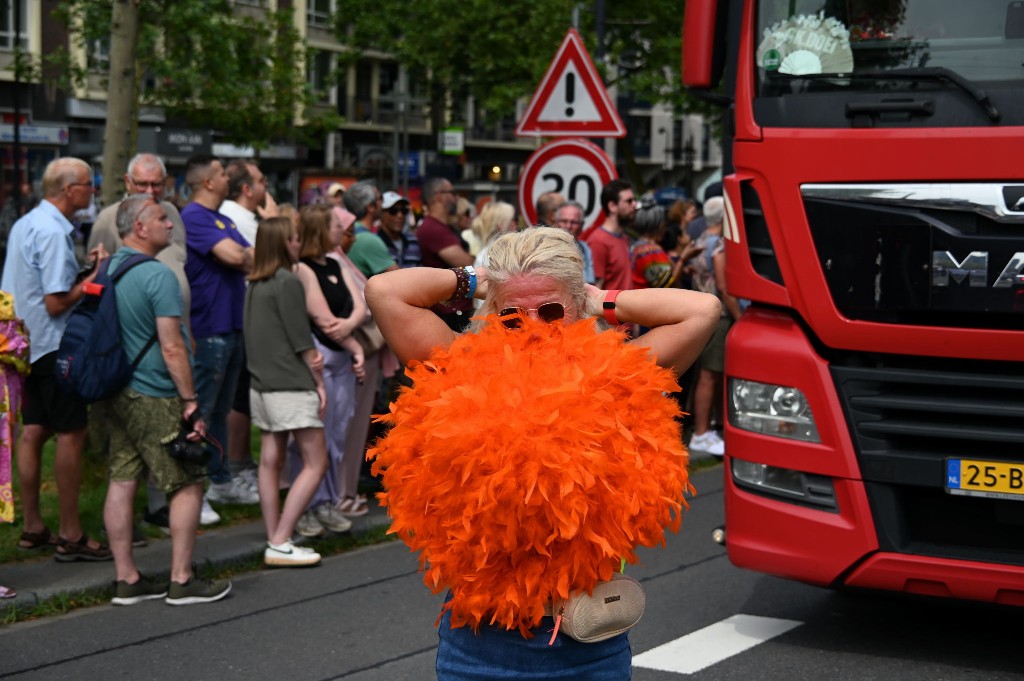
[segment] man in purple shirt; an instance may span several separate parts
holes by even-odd
[[[227,416],[232,406],[243,356],[243,311],[246,286],[245,277],[253,263],[253,250],[231,220],[217,210],[228,194],[228,177],[220,160],[209,155],[196,155],[186,163],[185,178],[192,191],[192,202],[180,212],[186,228],[188,258],[185,270],[192,290],[191,313],[192,332],[196,343],[195,376],[200,408],[208,426],[208,432],[222,447],[209,447],[211,456],[208,468],[211,483],[204,500],[203,520],[210,521],[215,514],[207,503],[259,503],[258,493],[238,478],[232,478],[224,453],[227,446]]]

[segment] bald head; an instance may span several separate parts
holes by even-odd
[[[48,199],[53,199],[61,196],[67,187],[91,181],[92,170],[88,163],[78,158],[72,157],[61,157],[50,162],[44,171],[42,182],[43,196]]]

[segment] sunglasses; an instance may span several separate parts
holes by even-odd
[[[561,303],[555,302],[549,302],[543,304],[536,308],[508,307],[499,311],[499,316],[503,325],[507,328],[512,329],[521,328],[524,318],[528,317],[530,312],[536,312],[542,321],[546,323],[551,323],[563,319],[565,314],[565,308]]]
[[[393,216],[395,216],[399,214],[406,215],[410,212],[408,207],[401,207],[399,208],[391,208],[387,209],[388,213]]]

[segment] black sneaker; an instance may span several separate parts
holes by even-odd
[[[166,596],[168,592],[168,580],[160,580],[140,575],[140,579],[134,583],[130,584],[125,581],[115,581],[115,594],[111,601],[113,605],[133,605],[146,600],[156,599]]]
[[[212,602],[222,599],[230,592],[232,584],[229,580],[210,580],[197,578],[193,576],[187,583],[183,584],[171,581],[165,601],[168,605],[187,605]]]
[[[169,520],[169,509],[166,505],[154,512],[145,511],[143,517],[143,521],[148,525],[159,528],[165,535],[170,535]]]

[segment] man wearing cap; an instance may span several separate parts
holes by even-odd
[[[345,193],[345,188],[342,184],[335,182],[329,186],[326,193],[330,204],[344,208],[343,198]]]
[[[385,245],[389,255],[400,268],[417,267],[421,265],[421,256],[419,243],[415,236],[404,231],[406,221],[410,208],[409,201],[396,192],[388,191],[382,196],[382,212],[380,216],[380,228],[378,235]]]

